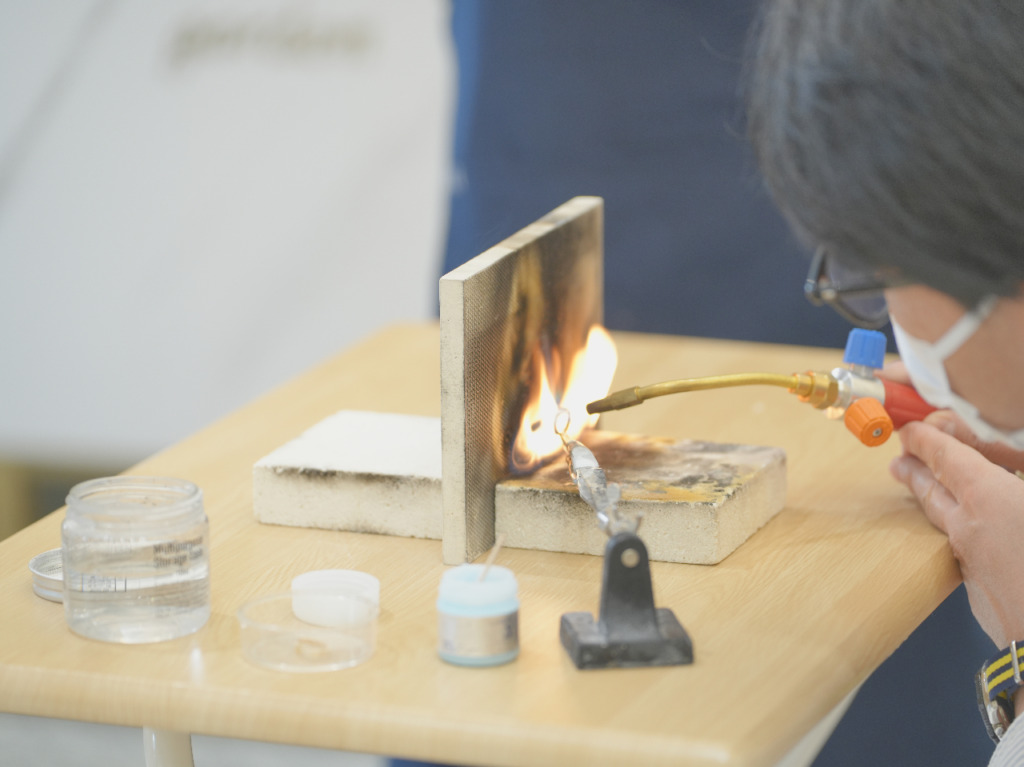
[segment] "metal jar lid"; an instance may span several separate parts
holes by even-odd
[[[62,550],[58,548],[38,554],[30,560],[29,567],[33,577],[33,590],[39,596],[50,601],[63,602],[63,577]]]

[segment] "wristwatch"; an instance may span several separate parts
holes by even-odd
[[[979,708],[989,737],[996,743],[1000,742],[1015,717],[1013,697],[1016,690],[1024,684],[1022,680],[1022,666],[1024,666],[1024,640],[1011,642],[1009,647],[1003,650],[984,664],[975,677],[975,682]]]

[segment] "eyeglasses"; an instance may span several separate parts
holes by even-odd
[[[851,324],[870,329],[882,328],[888,321],[887,305],[883,291],[888,288],[907,283],[894,275],[887,278],[878,273],[871,274],[845,267],[830,256],[826,247],[819,247],[814,255],[804,287],[805,296],[815,306],[828,305]]]

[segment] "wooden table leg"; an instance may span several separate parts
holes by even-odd
[[[777,763],[775,767],[809,767],[817,756],[849,707],[860,688],[859,686],[851,692],[811,730],[804,737],[784,758]]]
[[[194,767],[190,733],[186,733],[143,727],[143,738],[146,767]]]

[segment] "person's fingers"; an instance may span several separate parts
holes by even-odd
[[[911,385],[911,380],[905,365],[902,361],[896,360],[897,361],[887,362],[879,373],[880,377],[895,382]]]
[[[1013,470],[1024,470],[1024,452],[1018,451],[1000,442],[987,442],[980,440],[977,436],[961,418],[951,411],[947,410],[939,410],[930,414],[924,419],[925,423],[932,425],[978,451],[983,456],[991,462]]]
[[[931,523],[944,532],[948,534],[952,516],[959,505],[957,500],[937,479],[932,471],[923,463],[912,455],[905,454],[893,460],[890,466],[891,472],[896,479],[907,486],[915,496]]]
[[[898,432],[905,451],[920,460],[930,471],[936,480],[956,498],[960,498],[969,486],[987,471],[992,469],[992,463],[973,448],[950,434],[924,422],[910,422]]]

